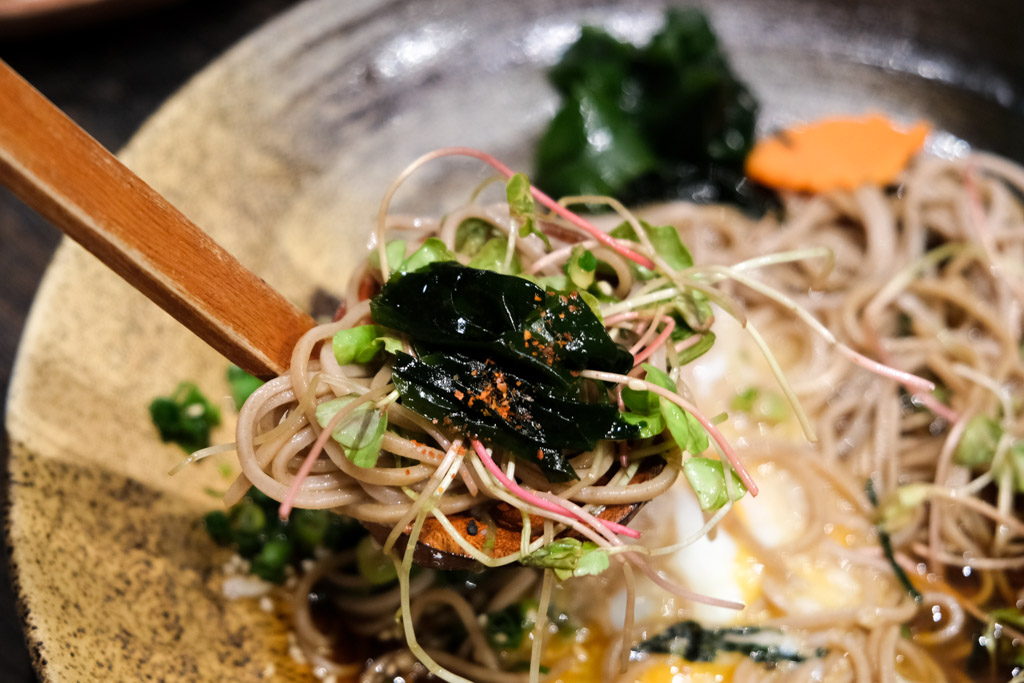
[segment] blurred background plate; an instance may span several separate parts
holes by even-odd
[[[380,197],[390,180],[416,155],[441,145],[481,146],[521,169],[529,169],[533,141],[557,104],[542,72],[577,35],[580,23],[602,24],[621,37],[643,40],[661,25],[662,3],[530,0],[514,3],[414,2],[312,0],[251,36],[195,79],[149,120],[123,152],[124,161],[250,267],[302,306],[317,286],[340,291],[352,264],[363,255]],[[288,657],[286,615],[263,611],[255,601],[226,602],[220,594],[219,566],[226,558],[207,538],[197,519],[218,503],[208,492],[226,489],[227,480],[208,462],[170,478],[165,472],[183,456],[178,448],[159,443],[145,411],[150,400],[185,379],[195,380],[210,396],[226,396],[225,362],[73,244],[64,242],[47,272],[26,328],[10,388],[7,423],[10,440],[9,544],[30,641],[45,678],[76,681],[140,679],[306,680],[310,674]],[[1024,6],[1009,0],[969,6],[960,2],[733,1],[706,4],[735,68],[763,101],[762,129],[831,112],[889,111],[901,119],[927,118],[949,135],[936,136],[938,152],[962,153],[964,141],[1024,159],[1024,54],[1017,49]],[[453,161],[426,168],[399,194],[398,209],[437,213],[460,203],[485,172],[475,162]],[[216,434],[217,441],[231,441],[230,423]]]

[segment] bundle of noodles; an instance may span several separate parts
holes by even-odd
[[[699,262],[749,263],[767,254],[824,246],[832,263],[801,261],[764,270],[755,284],[737,280],[736,292],[748,317],[778,354],[799,401],[811,417],[818,443],[801,449],[763,434],[740,454],[757,472],[765,462],[797,481],[808,510],[806,524],[791,542],[768,548],[732,518],[725,523],[764,559],[765,598],[747,607],[764,624],[804,630],[807,642],[824,645],[848,662],[838,668],[855,680],[1003,680],[1019,673],[1024,599],[1024,518],[1020,496],[1024,488],[1024,424],[1020,418],[1024,289],[1024,173],[1017,165],[977,152],[966,159],[951,161],[922,156],[889,191],[869,185],[852,192],[787,197],[785,222],[749,222],[727,210],[679,205],[660,206],[642,214],[648,221],[678,225]],[[855,606],[810,611],[799,603],[797,563],[831,557],[851,565],[865,597]],[[852,348],[897,368],[935,381],[935,393],[913,395],[898,379],[867,373],[827,347],[826,337],[805,335],[806,326],[794,323],[794,306],[808,313]],[[741,665],[735,680],[763,679],[764,670],[748,661]],[[786,298],[757,291],[767,284]],[[898,570],[894,574],[884,554],[890,550]],[[696,269],[714,277],[719,269]]]
[[[267,383],[249,398],[238,417],[237,448],[243,473],[226,496],[230,505],[253,485],[283,505],[331,510],[390,530],[381,550],[395,557],[399,587],[368,600],[337,599],[341,614],[357,615],[360,630],[383,637],[403,636],[409,652],[433,674],[450,681],[513,681],[540,678],[543,646],[557,637],[548,617],[554,591],[577,624],[588,624],[593,648],[559,670],[563,680],[633,680],[661,660],[645,638],[686,612],[691,601],[738,609],[742,604],[690,592],[660,570],[656,559],[702,540],[718,526],[743,543],[761,566],[761,592],[742,614],[745,625],[781,630],[803,654],[765,662],[737,656],[727,668],[737,681],[792,676],[794,680],[959,680],[947,663],[963,669],[981,629],[1003,644],[1022,642],[1011,622],[993,615],[999,606],[1021,609],[1024,542],[1019,492],[1024,489],[1024,445],[1020,411],[1024,173],[1007,162],[980,153],[961,161],[919,159],[889,192],[869,185],[852,192],[786,197],[783,222],[771,216],[754,222],[727,208],[674,204],[646,208],[635,216],[607,197],[574,197],[557,204],[528,188],[550,212],[510,205],[466,206],[438,220],[387,216],[388,202],[402,180],[423,163],[446,154],[466,154],[486,160],[509,179],[511,171],[477,151],[448,148],[423,157],[401,176],[382,204],[377,256],[352,276],[341,319],[311,330],[297,345],[289,373]],[[460,227],[481,224],[502,243],[493,269],[521,273],[547,285],[571,276],[586,252],[601,265],[582,268],[610,336],[633,354],[633,368],[621,373],[586,368],[577,373],[593,400],[634,413],[641,397],[666,421],[657,432],[601,442],[567,460],[578,478],[555,482],[537,463],[463,429],[409,410],[394,380],[394,352],[355,364],[339,364],[332,341],[338,332],[371,323],[371,296],[387,285],[391,269],[428,237],[437,237],[454,258],[468,263]],[[736,387],[693,397],[686,368],[712,345],[712,309],[737,319],[771,370],[760,386],[776,380],[809,442],[796,447],[760,420],[729,414],[738,450],[694,404],[726,401]],[[784,543],[768,544],[729,511],[745,491],[758,491],[741,460],[763,472],[783,472],[801,491],[804,526]],[[682,470],[701,502],[704,526],[682,529],[660,547],[628,528],[596,518],[602,506],[653,500],[672,488]],[[539,566],[481,579],[490,589],[439,587],[428,570],[411,576],[414,544],[428,516],[441,523],[466,555],[492,570],[519,562]],[[512,673],[478,630],[482,617],[525,597],[536,599],[527,674]],[[519,550],[499,557],[455,532],[449,518],[499,501],[521,512],[524,526]],[[304,652],[316,654],[322,670],[348,675],[327,657],[326,640],[310,616],[306,593],[326,581],[346,589],[348,554],[323,560],[304,578],[298,594],[298,636]],[[861,605],[809,610],[801,592],[799,561],[838,563],[858,588]],[[555,583],[556,564],[541,562],[567,530],[622,567],[622,573]],[[386,422],[372,467],[352,461],[352,452],[366,445],[331,437],[354,416],[372,412]],[[679,601],[645,624],[634,625],[635,570]],[[615,238],[564,209],[569,203],[607,203],[622,221]],[[586,582],[626,592],[624,623],[603,623]],[[466,644],[446,642],[434,627],[418,642],[418,621],[461,622]],[[672,225],[693,250],[693,262],[679,264],[677,244],[649,226]],[[679,419],[710,436],[721,460],[700,457],[709,442],[678,435]],[[644,460],[654,456],[667,462],[660,474],[642,484],[630,483]],[[578,546],[565,576],[590,574]],[[416,354],[416,343],[395,333],[396,353]],[[566,674],[596,660],[604,674]],[[398,235],[413,245],[398,252],[385,248]],[[537,221],[547,238],[525,232],[525,219]],[[366,670],[384,676],[389,666],[379,661]],[[401,634],[395,632],[394,610],[401,609]],[[548,669],[559,657],[544,655]]]

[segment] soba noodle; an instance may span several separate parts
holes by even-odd
[[[709,414],[730,413],[722,429],[751,474],[790,481],[803,524],[779,542],[766,543],[751,517],[724,508],[693,528],[677,528],[663,551],[647,538],[660,538],[641,517],[644,539],[628,542],[592,516],[604,505],[654,500],[673,490],[686,454],[669,438],[649,440],[627,455],[609,441],[571,460],[580,481],[552,485],[533,463],[473,444],[462,433],[426,419],[397,403],[389,362],[339,367],[330,345],[336,331],[370,322],[366,288],[387,278],[369,262],[352,275],[344,317],[311,330],[296,347],[290,372],[266,384],[247,401],[238,417],[237,450],[243,473],[227,500],[236,503],[251,485],[289,506],[329,510],[394,529],[384,549],[389,551],[403,530],[416,534],[428,516],[441,521],[497,498],[543,521],[539,535],[525,531],[521,551],[499,559],[473,551],[491,569],[462,586],[445,587],[429,569],[409,577],[411,552],[395,554],[401,586],[368,596],[348,554],[326,557],[305,573],[296,590],[296,632],[301,651],[323,677],[352,678],[364,667],[334,660],[330,640],[310,614],[309,593],[330,585],[338,617],[364,638],[399,638],[403,629],[417,658],[444,679],[507,682],[538,680],[544,662],[549,680],[645,680],[666,658],[629,651],[664,627],[692,614],[692,599],[725,606],[731,601],[695,594],[665,573],[663,557],[712,533],[725,533],[744,548],[758,568],[760,592],[732,622],[778,628],[803,651],[823,654],[769,668],[739,655],[727,655],[722,674],[734,680],[967,681],[966,662],[994,607],[1024,608],[1024,526],[1020,505],[1024,475],[1013,448],[1024,435],[1021,406],[1024,285],[1024,171],[1005,160],[977,152],[965,160],[919,157],[891,190],[866,185],[854,192],[784,197],[784,218],[750,219],[727,207],[672,204],[651,207],[598,221],[605,230],[624,218],[637,225],[636,253],[655,262],[657,278],[638,281],[628,259],[555,212],[541,216],[551,251],[535,236],[521,237],[506,204],[465,206],[437,220],[387,215],[377,237],[381,246],[398,235],[417,241],[436,235],[454,252],[459,225],[468,219],[484,221],[511,243],[504,265],[514,256],[530,276],[560,276],[574,245],[588,248],[608,267],[604,321],[617,341],[673,376],[681,390],[672,400],[689,410],[699,403]],[[677,359],[703,335],[668,343],[670,291],[699,291],[716,304],[720,321],[730,312],[767,346],[786,379],[781,388],[767,369],[747,370],[745,387],[719,386],[705,392]],[[509,566],[569,529],[610,551],[612,571],[555,585],[551,571]],[[531,596],[538,601],[528,673],[506,670],[513,663],[489,646],[480,618]],[[391,425],[375,467],[357,467],[328,433],[363,403],[385,411]],[[957,448],[976,415],[992,418],[1000,433],[991,465],[973,470],[956,462]],[[671,273],[635,221],[676,226],[698,265]],[[782,425],[731,409],[729,400],[748,386],[795,399]],[[623,622],[608,623],[607,610],[587,597],[622,592],[630,606],[637,591],[662,594],[665,608],[643,617],[626,608]],[[360,680],[381,680],[416,663],[402,647],[367,664]],[[891,534],[896,560],[922,594],[919,605],[901,585],[878,543],[878,525]],[[820,594],[820,574],[845,581],[859,597],[855,605]],[[629,483],[639,459],[660,456],[668,462],[661,474],[643,483]],[[315,417],[316,404],[342,396],[354,397],[324,430]],[[722,332],[715,353],[729,362],[760,346],[758,340],[723,343]],[[546,620],[550,603],[582,630],[569,639]],[[864,357],[934,382],[940,389],[929,395],[908,375],[886,373]],[[436,636],[438,623],[459,625],[461,644]],[[1021,646],[1024,639],[1012,624],[1002,622],[1000,636]],[[586,371],[583,376],[625,385],[628,378]],[[869,479],[882,504],[874,508],[864,488]],[[800,418],[814,442],[795,437]],[[714,439],[728,470],[732,452]],[[586,196],[572,203],[606,201]]]

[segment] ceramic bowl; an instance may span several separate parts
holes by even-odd
[[[542,0],[497,3],[314,0],[299,6],[241,43],[178,93],[138,133],[121,155],[125,162],[252,269],[303,307],[316,287],[340,291],[354,262],[363,256],[380,197],[390,180],[414,157],[440,145],[468,145],[486,149],[512,165],[528,171],[532,143],[557,105],[543,73],[586,23],[603,24],[621,37],[642,40],[660,26],[662,3]],[[73,243],[63,243],[45,277],[26,328],[10,389],[7,424],[11,442],[9,539],[15,576],[31,648],[43,679],[72,681],[159,680],[310,680],[310,672],[288,657],[286,614],[262,610],[256,600],[228,601],[222,597],[220,568],[227,556],[208,539],[199,520],[229,483],[213,461],[193,466],[172,478],[167,471],[184,456],[176,446],[160,443],[148,418],[147,403],[189,378],[211,396],[226,396],[225,361]],[[831,112],[889,111],[902,120],[929,118],[943,134],[935,137],[938,152],[962,153],[964,141],[1024,159],[1024,54],[1017,49],[1023,7],[1011,2],[869,1],[734,0],[705,4],[735,67],[763,101],[762,129]],[[458,205],[485,172],[474,162],[452,161],[427,168],[400,192],[399,208],[430,214]],[[230,417],[214,439],[232,441]]]

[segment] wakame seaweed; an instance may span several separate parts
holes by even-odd
[[[760,214],[775,204],[774,194],[744,178],[744,162],[754,143],[758,103],[746,86],[734,75],[705,16],[696,9],[676,9],[668,11],[663,29],[641,48],[616,39],[600,28],[584,27],[580,37],[549,72],[550,81],[562,97],[562,105],[539,142],[536,153],[535,184],[554,196],[593,194],[614,196],[628,205],[677,197],[701,203],[730,202],[752,214]]]
[[[615,372],[627,372],[633,365],[633,356],[609,337],[603,325],[577,292],[564,293],[546,290],[523,278],[464,266],[452,261],[432,263],[417,271],[392,278],[371,302],[371,313],[375,323],[403,332],[426,348],[438,350],[457,350],[511,363],[521,372],[567,388],[576,382],[572,372],[587,368]]]
[[[392,371],[403,405],[432,420],[536,462],[552,482],[577,478],[566,456],[593,448],[600,439],[627,439],[636,436],[640,427],[624,422],[613,404],[585,400],[584,384],[574,373],[586,368],[622,373],[633,367],[633,355],[610,339],[601,322],[578,294],[548,291],[522,278],[467,267],[453,262],[436,262],[417,271],[393,276],[370,303],[374,323],[406,333],[412,340],[418,357],[398,353]]]
[[[753,626],[707,628],[692,620],[686,620],[672,625],[661,633],[642,642],[634,648],[634,652],[669,654],[694,662],[711,662],[722,652],[739,652],[756,662],[771,665],[784,661],[802,662],[812,656],[819,657],[826,655],[826,650],[820,649],[811,654],[802,653],[782,642],[781,631]]]

